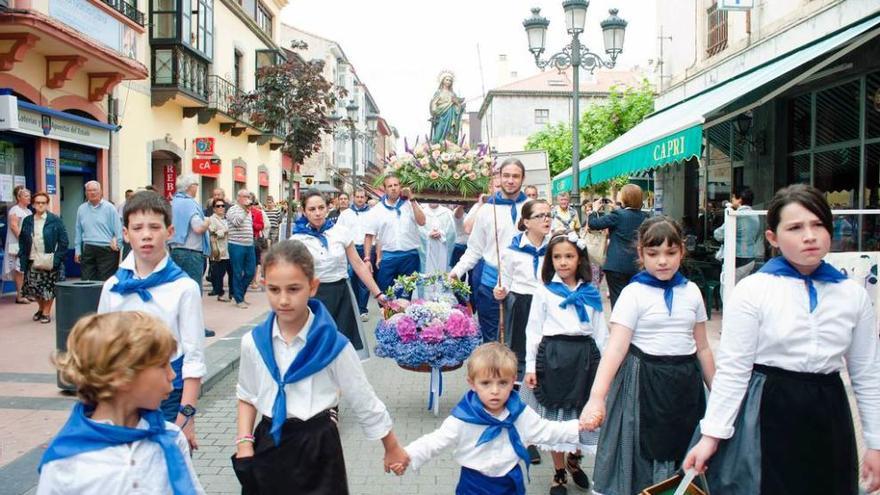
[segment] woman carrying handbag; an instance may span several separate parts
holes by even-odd
[[[33,206],[36,213],[23,219],[19,239],[21,268],[24,273],[23,295],[36,297],[40,309],[33,315],[33,320],[46,324],[51,322],[50,316],[55,294],[55,286],[59,279],[62,265],[68,249],[68,236],[60,217],[48,211],[50,197],[42,191],[33,196]]]

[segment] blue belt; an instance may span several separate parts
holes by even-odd
[[[390,262],[394,262],[409,256],[418,256],[418,249],[411,249],[413,250],[401,251],[382,251],[382,259],[383,265],[386,261]]]
[[[498,282],[498,268],[484,261],[483,266],[481,278],[481,284],[490,287],[495,287]]]

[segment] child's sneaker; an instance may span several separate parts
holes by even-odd
[[[566,471],[563,467],[563,469],[556,470],[554,477],[551,483],[551,487],[549,493],[551,495],[567,495],[567,484]]]

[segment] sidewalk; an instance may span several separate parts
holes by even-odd
[[[56,385],[56,374],[50,358],[55,348],[55,322],[45,325],[31,320],[37,304],[15,305],[12,297],[0,298],[0,485],[4,494],[27,494],[36,486],[37,478],[36,468],[46,444],[65,422],[75,398],[60,391]],[[208,375],[203,383],[203,391],[207,391],[237,364],[239,353],[239,337],[262,320],[269,307],[263,292],[249,291],[247,300],[252,306],[245,310],[237,308],[234,304],[218,302],[215,297],[203,297],[203,307],[206,326],[217,333],[216,337],[206,338],[206,356]]]

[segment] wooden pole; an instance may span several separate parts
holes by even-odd
[[[501,264],[499,238],[498,228],[497,207],[497,201],[492,204],[494,221],[494,231],[496,244],[497,276],[496,287],[501,287]],[[505,344],[504,301],[499,301],[499,314],[498,337],[499,342]]]

